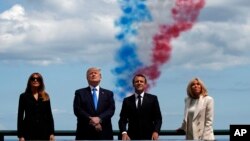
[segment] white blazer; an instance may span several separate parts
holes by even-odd
[[[192,124],[193,128],[193,139],[196,140],[215,140],[214,136],[213,127],[214,108],[214,101],[212,97],[208,96],[200,96],[199,100],[198,101],[198,105],[194,113]],[[181,129],[183,129],[187,134],[188,125],[187,121],[188,113],[188,109],[190,105],[191,99],[192,98],[189,97],[185,98],[185,109],[184,118]],[[189,139],[187,135],[186,133],[186,139]]]

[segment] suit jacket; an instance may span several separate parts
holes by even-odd
[[[97,110],[95,110],[90,86],[85,88],[79,89],[75,91],[74,104],[73,106],[74,110],[74,114],[76,115],[77,119],[76,140],[112,140],[113,138],[113,133],[111,119],[114,114],[115,110],[115,104],[113,96],[113,92],[106,89],[100,88],[99,91],[99,97],[98,101]],[[96,116],[97,116],[101,118],[101,122],[102,130],[101,132],[97,132],[93,126],[89,125],[90,119],[89,120],[90,115],[91,117]]]
[[[188,134],[188,132],[193,132],[193,139],[198,140],[214,140],[214,136],[212,124],[213,124],[214,108],[214,101],[212,97],[208,96],[200,96],[199,100],[198,101],[198,105],[194,113],[193,119],[190,126],[187,120],[189,115],[188,114],[188,109],[190,105],[191,99],[192,98],[188,97],[185,100],[185,110],[184,119],[181,127],[186,133],[186,138],[188,139],[192,139],[187,136]],[[194,131],[187,131],[189,125],[190,127],[192,124],[193,130]]]
[[[152,133],[155,131],[159,133],[162,123],[162,118],[160,108],[158,101],[157,96],[146,93],[145,92],[142,102],[142,106],[139,111],[136,107],[136,99],[134,94],[128,97],[123,100],[122,108],[120,114],[119,124],[119,128],[121,133],[125,131],[127,131],[128,134],[131,140],[151,140],[152,136]],[[128,131],[126,127],[128,123]]]
[[[44,101],[40,98],[36,101],[33,95],[28,93],[22,93],[20,96],[19,101],[18,112],[17,129],[18,133],[18,137],[24,137],[26,141],[27,140],[49,140],[50,135],[55,133],[54,132],[54,122],[51,109],[50,100],[46,101]]]

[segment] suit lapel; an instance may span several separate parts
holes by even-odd
[[[193,117],[193,121],[197,116],[199,112],[200,112],[203,107],[204,100],[203,96],[200,96],[199,101],[198,99],[198,104]]]
[[[130,104],[131,102],[132,108],[136,111],[137,110],[136,103],[135,94],[131,95],[131,97],[129,98]]]
[[[190,106],[191,98],[188,97],[186,100],[185,105],[185,121],[187,122],[188,108]]]
[[[144,95],[142,99],[142,104],[141,106],[142,110],[144,106],[145,108],[145,106],[149,99],[148,100],[148,96],[147,93],[144,93]]]
[[[91,89],[89,86],[87,89],[87,93],[88,97],[87,98],[89,99],[91,106],[94,112],[95,110],[94,103]]]
[[[99,91],[99,96],[97,106],[97,111],[99,111],[102,106],[103,102],[102,99],[103,101],[105,94],[104,96],[104,92],[102,88],[100,86]]]

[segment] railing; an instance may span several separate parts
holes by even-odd
[[[7,136],[17,136],[17,131],[15,130],[0,130],[0,141],[4,141],[4,137]],[[55,136],[75,136],[76,134],[75,130],[56,130],[55,132]],[[181,136],[185,134],[181,133],[178,133],[174,130],[160,130],[162,131],[158,134],[161,136]],[[217,135],[230,135],[230,131],[228,130],[214,130],[214,134]],[[119,131],[118,130],[114,130],[113,134],[114,136],[118,136],[119,135]]]

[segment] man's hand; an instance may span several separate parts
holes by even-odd
[[[88,124],[95,126],[99,124],[100,124],[101,120],[99,117],[90,117],[90,123]]]
[[[50,137],[50,141],[55,141],[55,138],[53,134],[51,134]]]
[[[19,140],[20,141],[25,141],[24,137],[20,137]]]
[[[158,132],[153,132],[152,136],[152,140],[158,140],[159,136]]]
[[[122,136],[122,140],[130,140],[130,138],[127,133],[123,133]]]
[[[97,124],[95,127],[96,131],[98,132],[102,131],[102,127],[101,124]]]
[[[90,117],[89,116],[90,120],[89,124],[95,127],[96,131],[98,132],[102,131],[101,120],[99,117]]]

